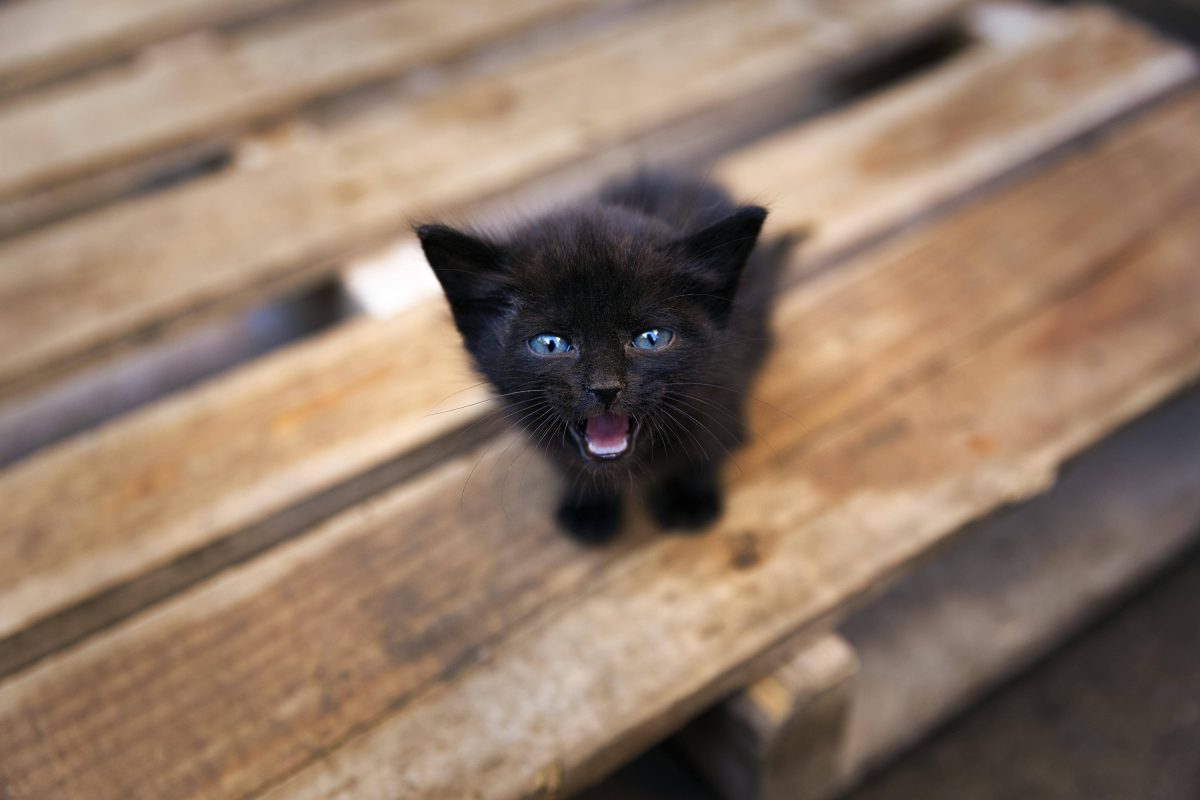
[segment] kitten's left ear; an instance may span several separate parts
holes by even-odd
[[[450,305],[457,326],[470,346],[477,347],[493,323],[509,304],[511,288],[502,267],[504,252],[498,245],[443,225],[421,225],[415,229],[427,259],[443,288]]]
[[[675,242],[671,247],[686,259],[691,274],[701,290],[711,301],[711,310],[719,321],[723,322],[728,317],[744,266],[755,245],[768,212],[760,206],[742,206],[728,216],[695,233]]]

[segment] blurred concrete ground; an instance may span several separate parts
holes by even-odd
[[[1114,614],[1102,620],[898,760],[846,797],[850,800],[1200,800],[1200,550],[1166,572]],[[676,753],[659,746],[577,800],[717,800]],[[1200,47],[1200,0],[1108,0],[1170,35]]]

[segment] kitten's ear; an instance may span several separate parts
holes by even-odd
[[[744,266],[755,245],[768,212],[760,206],[742,206],[728,216],[695,233],[675,242],[672,247],[686,259],[690,273],[703,295],[697,299],[703,301],[707,295],[713,315],[722,322],[728,317]]]
[[[493,319],[509,305],[511,288],[502,266],[504,254],[502,247],[444,225],[421,225],[415,229],[427,259],[444,290],[458,327],[469,343],[474,343]]]

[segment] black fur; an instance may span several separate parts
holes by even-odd
[[[766,209],[735,203],[724,190],[709,182],[658,172],[643,172],[603,188],[594,200],[534,220],[501,237],[489,238],[434,224],[417,228],[425,253],[446,293],[457,326],[476,365],[508,405],[514,420],[550,420],[549,433],[534,440],[564,471],[567,488],[558,513],[559,523],[582,540],[603,542],[618,530],[625,491],[630,485],[646,488],[652,513],[662,526],[696,530],[712,522],[721,512],[720,467],[744,438],[744,407],[750,383],[768,348],[767,308],[779,259],[754,252]],[[603,411],[629,415],[637,424],[630,451],[613,461],[589,459],[577,434],[588,416]],[[536,356],[527,346],[530,338],[549,331],[570,339],[575,347],[567,355]],[[648,352],[631,347],[632,337],[648,328],[670,328],[676,338],[662,351]]]

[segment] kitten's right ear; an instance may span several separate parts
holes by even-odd
[[[416,231],[427,259],[444,290],[459,329],[469,341],[475,340],[490,320],[507,307],[510,297],[510,286],[503,268],[504,251],[499,246],[444,225],[420,225]]]

